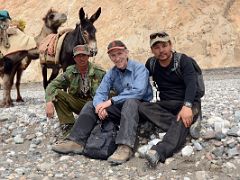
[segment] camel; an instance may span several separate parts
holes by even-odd
[[[20,94],[20,83],[21,77],[23,70],[27,68],[31,61],[39,58],[39,53],[37,47],[42,40],[48,35],[52,33],[57,33],[58,29],[62,24],[66,22],[67,18],[67,17],[64,13],[60,13],[55,10],[52,9],[51,8],[43,18],[44,24],[39,35],[34,38],[36,43],[36,47],[32,49],[28,50],[23,50],[15,52],[5,55],[1,61],[0,62],[0,76],[2,77],[3,81],[3,100],[0,104],[0,107],[8,107],[13,105],[13,102],[11,98],[11,89],[14,81],[14,77],[16,73],[17,74],[16,85],[17,93],[17,97],[16,101],[19,102],[23,101],[23,100]]]
[[[97,45],[95,33],[96,33],[96,29],[93,24],[98,18],[100,16],[101,12],[101,7],[99,7],[97,11],[88,19],[85,15],[83,8],[80,8],[79,13],[79,17],[80,23],[77,23],[75,29],[68,32],[66,34],[64,38],[60,49],[59,62],[58,64],[50,64],[40,60],[42,68],[43,84],[45,90],[47,86],[54,78],[56,78],[59,72],[60,68],[62,68],[64,73],[69,64],[70,65],[76,64],[73,58],[73,51],[72,53],[73,48],[77,45],[86,44],[88,44],[90,50],[91,56],[95,56],[97,53]],[[51,76],[50,77],[48,81],[47,79],[47,68],[51,68],[52,70]]]

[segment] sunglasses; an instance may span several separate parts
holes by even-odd
[[[157,37],[164,37],[169,36],[167,33],[163,32],[156,32],[158,33],[154,33],[150,35],[150,38],[151,40],[156,38]]]

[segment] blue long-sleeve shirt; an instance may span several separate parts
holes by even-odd
[[[152,98],[152,89],[149,80],[149,73],[148,71],[143,64],[140,63],[132,60],[128,60],[128,64],[126,69],[123,73],[117,68],[115,66],[106,73],[98,88],[94,97],[93,102],[94,107],[95,107],[102,102],[103,102],[109,99],[108,94],[109,96],[110,90],[112,90],[118,95],[111,98],[114,102],[114,104],[124,103],[123,102],[127,99],[136,99],[146,101],[150,101]]]

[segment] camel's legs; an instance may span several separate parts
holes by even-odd
[[[32,59],[28,58],[30,57],[25,57],[27,58],[24,58],[24,61],[23,59],[21,63],[17,68],[17,73],[16,77],[17,75],[16,82],[17,97],[16,100],[18,102],[24,102],[24,101],[21,96],[20,91],[20,87],[21,77],[24,69],[25,70],[31,62]]]
[[[16,101],[19,102],[24,102],[24,101],[21,96],[20,91],[20,83],[23,70],[21,67],[21,65],[20,65],[17,70],[17,73],[16,78],[17,76],[16,80],[16,84],[14,85],[16,85],[17,95]]]
[[[3,79],[3,100],[0,104],[0,107],[9,107],[13,105],[12,100],[10,95],[11,91],[11,89],[13,81],[11,80],[11,76],[8,74],[4,74]]]

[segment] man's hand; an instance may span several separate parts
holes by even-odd
[[[180,112],[179,112],[177,117],[177,121],[182,120],[184,124],[185,127],[188,128],[191,126],[193,119],[193,113],[191,108],[184,106],[183,106]]]
[[[48,118],[53,118],[54,114],[54,104],[50,101],[51,102],[47,102],[46,105],[46,114]]]
[[[101,110],[103,111],[99,111],[98,116],[100,119],[100,120],[104,120],[108,115],[107,111],[106,110],[106,109]]]
[[[104,120],[108,115],[107,110],[106,112],[106,108],[112,105],[111,100],[106,100],[108,101],[105,101],[101,103],[96,106],[95,111],[98,115],[101,120]]]

